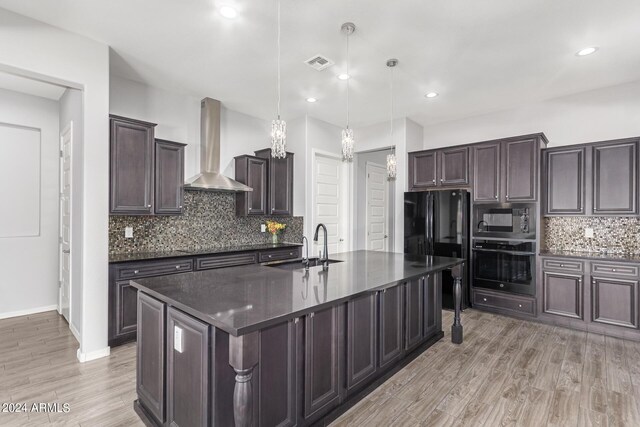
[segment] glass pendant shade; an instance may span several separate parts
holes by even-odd
[[[354,144],[353,129],[347,128],[342,130],[342,157],[344,161],[352,161],[354,153]]]
[[[390,181],[396,179],[397,173],[397,162],[396,157],[394,153],[392,153],[387,155],[386,160],[386,165],[387,177]]]
[[[286,158],[286,122],[279,118],[272,121],[271,136],[271,153],[272,157],[277,158]]]

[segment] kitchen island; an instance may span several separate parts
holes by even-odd
[[[452,268],[459,296],[462,259],[364,251],[332,255],[333,261],[326,270],[320,265],[305,270],[300,261],[226,268],[131,281],[138,292],[137,412],[148,425],[215,426],[283,426],[323,424],[334,419],[444,335],[442,331],[440,272]],[[459,343],[463,339],[458,310],[452,328],[452,340]]]

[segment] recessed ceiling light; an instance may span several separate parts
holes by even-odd
[[[599,48],[594,46],[593,47],[589,47],[582,49],[577,52],[576,53],[577,56],[585,56],[590,55],[596,52]]]
[[[221,6],[219,10],[220,14],[224,17],[228,19],[233,19],[237,17],[238,13],[236,9],[230,6]]]
[[[338,79],[342,80],[346,80],[350,78],[351,77],[347,74],[345,73],[341,73],[343,74],[338,75]]]
[[[438,96],[439,94],[435,92],[430,92],[425,95],[426,98],[434,98]]]
[[[310,97],[306,98],[306,101],[310,103],[314,103],[317,102],[317,99],[313,97]]]

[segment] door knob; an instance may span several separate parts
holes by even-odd
[[[69,254],[70,252],[70,250],[68,249],[61,251],[66,254]]]

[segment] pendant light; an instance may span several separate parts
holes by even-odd
[[[281,68],[280,64],[281,58],[281,25],[280,0],[277,0],[277,119],[273,120],[271,130],[271,155],[275,158],[286,158],[286,122],[280,118],[281,86]]]
[[[388,180],[395,180],[397,173],[397,161],[395,153],[395,145],[393,137],[393,79],[393,69],[398,63],[398,59],[390,59],[385,63],[389,67],[390,73],[390,133],[391,153],[387,155],[386,162],[386,166],[387,176]]]
[[[350,87],[349,80],[350,82],[349,67],[349,41],[350,35],[356,30],[355,24],[348,22],[341,25],[341,31],[346,34],[346,48],[347,62],[346,73],[347,77],[346,81],[347,87],[347,113],[346,128],[342,130],[342,153],[343,161],[352,161],[354,153],[354,142],[353,131],[349,126],[349,111],[350,107],[349,103]]]

